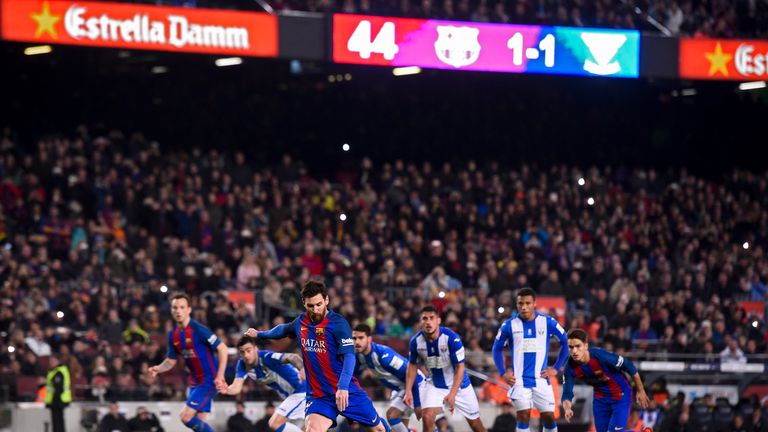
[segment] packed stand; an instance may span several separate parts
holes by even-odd
[[[734,38],[739,37],[762,38],[768,37],[768,0],[741,0],[737,1],[717,0],[272,0],[264,2],[271,8],[279,10],[303,10],[333,13],[345,13],[465,21],[541,25],[634,29],[677,36],[713,37]],[[190,7],[231,8],[254,8],[262,10],[256,1],[250,4],[231,0],[129,0],[135,2]]]
[[[323,278],[330,287],[331,306],[354,323],[365,322],[401,350],[417,325],[418,310],[429,301],[443,310],[443,323],[463,334],[470,367],[487,371],[493,366],[489,354],[498,325],[513,311],[515,289],[532,286],[540,295],[566,297],[569,327],[583,327],[604,346],[617,352],[667,358],[688,354],[703,362],[764,362],[768,332],[759,316],[747,312],[742,301],[765,301],[768,270],[764,247],[768,234],[768,175],[735,170],[713,182],[685,172],[563,167],[501,167],[496,162],[448,164],[360,161],[359,169],[331,180],[313,177],[312,167],[286,155],[278,165],[257,166],[241,152],[226,154],[214,149],[164,152],[156,142],[114,131],[105,136],[92,136],[81,126],[74,138],[52,137],[25,148],[5,133],[0,160],[0,282],[0,363],[3,389],[17,400],[16,376],[28,378],[34,386],[45,371],[45,358],[55,353],[71,368],[77,398],[179,400],[182,396],[184,377],[150,378],[145,370],[164,359],[166,335],[172,324],[168,312],[168,294],[181,289],[193,295],[193,315],[226,340],[253,325],[265,328],[292,318],[301,308],[297,287],[310,278]],[[244,301],[231,301],[226,293],[237,290],[255,293],[260,309]]]

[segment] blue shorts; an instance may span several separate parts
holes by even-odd
[[[330,396],[319,398],[314,398],[308,394],[306,401],[306,415],[313,414],[319,414],[332,420],[333,422],[331,428],[337,427],[336,420],[337,416],[341,415],[349,420],[355,421],[366,427],[374,427],[383,421],[379,416],[367,394],[367,393],[358,391],[349,393],[348,407],[342,412],[337,409],[335,396]]]
[[[189,389],[188,397],[186,403],[187,406],[199,412],[211,412],[212,398],[216,395],[217,391],[213,384],[203,384]]]
[[[632,404],[632,400],[626,398],[621,400],[597,399],[593,399],[593,413],[596,432],[621,432],[625,430],[629,417],[630,411]]]

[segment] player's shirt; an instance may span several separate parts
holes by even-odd
[[[277,392],[284,398],[295,393],[306,393],[306,388],[305,383],[299,381],[299,372],[293,365],[282,363],[283,354],[265,350],[259,350],[258,354],[259,360],[258,364],[253,368],[246,370],[245,362],[239,358],[236,365],[236,378],[243,378],[248,377],[255,381],[259,382],[268,386]]]
[[[288,324],[278,326],[268,332],[259,333],[261,338],[278,339],[286,337],[291,337],[298,340],[302,351],[305,372],[309,386],[306,393],[313,398],[335,397],[343,365],[344,355],[348,353],[354,354],[354,350],[351,327],[345,318],[331,310],[319,323],[313,323],[305,312]],[[352,377],[349,384],[348,392],[363,392],[356,378]]]
[[[599,348],[589,348],[590,360],[587,364],[580,364],[569,358],[564,370],[564,386],[562,400],[573,400],[573,388],[575,379],[579,379],[586,384],[594,387],[594,399],[608,399],[613,400],[632,399],[632,387],[623,372],[627,373],[631,376],[637,373],[637,369],[629,359]]]
[[[173,330],[169,331],[167,357],[171,359],[177,359],[181,354],[190,373],[190,386],[194,387],[205,384],[212,385],[218,370],[218,364],[217,347],[221,342],[217,336],[209,329],[196,320],[190,320],[189,324],[183,328],[176,324]]]
[[[396,391],[404,390],[406,381],[406,372],[408,364],[408,360],[390,347],[389,346],[371,343],[371,352],[367,355],[357,352],[358,365],[364,365],[371,369],[384,386]],[[424,378],[423,373],[419,370],[414,384],[420,383]]]
[[[449,328],[439,327],[439,337],[433,341],[429,341],[421,330],[410,340],[409,361],[414,364],[423,364],[429,370],[433,385],[438,388],[448,389],[452,387],[456,368],[459,364],[464,363],[465,353],[463,344],[459,336]],[[465,369],[460,388],[468,387],[470,382]]]
[[[509,345],[511,356],[511,366],[516,378],[516,384],[528,388],[535,388],[541,372],[547,368],[548,360],[549,343],[552,336],[557,337],[560,343],[560,352],[554,367],[558,372],[568,358],[568,346],[566,332],[553,317],[536,312],[533,320],[525,321],[519,316],[514,316],[504,321],[497,334],[493,347],[494,359],[501,375],[505,373],[503,354],[504,347]]]

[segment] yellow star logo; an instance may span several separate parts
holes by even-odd
[[[47,1],[43,3],[42,11],[39,13],[33,13],[29,16],[37,23],[37,28],[35,34],[36,39],[44,33],[49,33],[53,38],[57,38],[57,34],[55,26],[61,19],[61,16],[57,15],[51,15],[49,4]]]
[[[711,65],[709,70],[708,75],[711,76],[718,72],[722,73],[724,76],[728,76],[728,70],[727,65],[729,61],[733,58],[733,54],[728,54],[723,52],[719,41],[716,45],[714,52],[709,53],[705,53],[706,58],[710,61]]]

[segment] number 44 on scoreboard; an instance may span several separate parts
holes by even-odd
[[[362,20],[358,25],[350,37],[347,42],[347,49],[351,52],[356,52],[364,59],[369,59],[372,53],[382,54],[385,60],[393,60],[399,49],[395,41],[395,24],[392,22],[385,22],[375,38],[371,38],[372,29],[371,22],[367,20]]]

